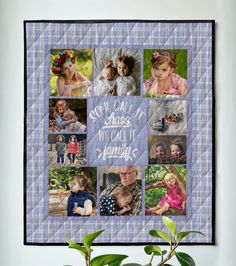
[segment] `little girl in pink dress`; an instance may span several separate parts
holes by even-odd
[[[174,72],[176,68],[176,61],[175,54],[170,51],[162,51],[158,52],[153,52],[151,62],[152,66],[151,71],[152,76],[150,79],[146,80],[144,85],[146,93],[146,96],[156,97],[177,96],[186,96],[187,92],[187,80],[181,77]]]
[[[160,181],[153,185],[157,187],[162,186],[167,187],[167,191],[165,195],[160,201],[158,205],[152,208],[149,208],[149,212],[152,214],[158,215],[162,215],[162,213],[166,212],[169,208],[173,208],[179,210],[185,210],[186,192],[185,187],[177,177],[172,173],[168,173],[165,177],[164,181]]]

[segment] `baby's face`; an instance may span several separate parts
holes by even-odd
[[[163,147],[161,146],[157,146],[155,152],[156,157],[157,157],[161,158],[165,156],[165,151]]]
[[[172,144],[171,147],[171,155],[175,158],[177,158],[181,155],[182,151],[178,145]]]
[[[129,197],[119,197],[117,200],[117,204],[119,208],[124,208],[124,207],[129,205],[132,201],[132,199],[133,199],[131,195],[127,196]]]
[[[173,74],[173,68],[167,63],[169,62],[165,62],[165,63],[159,65],[155,65],[152,69],[154,77],[155,78],[159,80],[164,80],[169,77],[172,72]]]
[[[126,66],[123,62],[119,62],[117,66],[117,71],[120,76],[126,76],[128,74],[129,70],[127,66],[127,64]]]
[[[107,68],[105,72],[105,79],[109,80],[113,80],[114,78],[114,70],[111,68]]]
[[[67,113],[64,113],[63,116],[64,120],[68,121],[72,119],[72,115]]]

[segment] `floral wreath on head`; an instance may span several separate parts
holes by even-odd
[[[55,57],[52,68],[52,71],[54,74],[59,76],[63,74],[62,71],[63,64],[68,61],[72,61],[70,62],[75,63],[76,56],[72,50],[64,50],[60,52],[59,51],[59,55]]]

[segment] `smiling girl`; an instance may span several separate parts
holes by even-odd
[[[52,72],[56,75],[58,76],[57,81],[58,94],[61,96],[85,96],[90,94],[91,87],[91,83],[88,79],[75,69],[76,57],[73,51],[71,50],[64,50],[60,52],[59,53],[59,54],[54,60],[52,68]]]

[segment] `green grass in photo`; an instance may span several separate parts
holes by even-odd
[[[175,72],[176,73],[182,77],[182,78],[187,79],[187,50],[185,49],[170,49],[175,53],[176,57],[176,62],[177,66]],[[151,78],[151,60],[153,52],[157,51],[161,51],[157,49],[147,49],[145,50],[144,51],[144,74],[143,72],[144,81],[145,81]]]
[[[73,51],[76,56],[75,66],[76,72],[80,72],[81,73],[91,81],[92,81],[92,49],[81,49],[79,50],[73,50]],[[53,49],[52,51],[51,49],[50,62],[50,95],[52,96],[56,96],[58,95],[57,84],[57,80],[58,76],[57,76],[52,72],[52,68],[54,60],[63,49]]]

